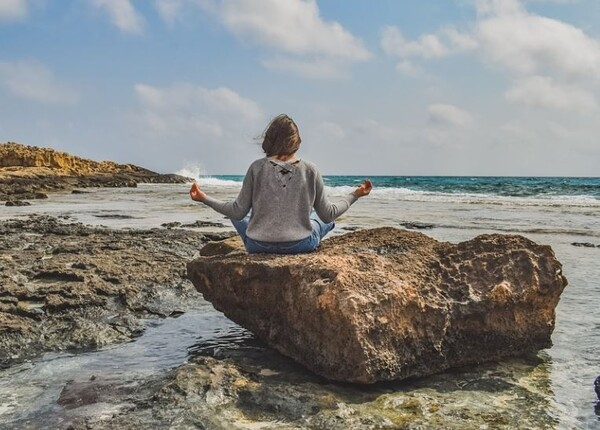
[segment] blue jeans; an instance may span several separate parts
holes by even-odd
[[[326,223],[321,220],[313,210],[310,215],[312,227],[312,231],[311,235],[304,239],[298,241],[286,242],[267,242],[257,241],[247,237],[246,232],[250,217],[250,213],[241,220],[231,220],[233,225],[241,237],[248,253],[296,254],[305,253],[314,251],[319,245],[323,237],[335,227],[335,222]]]

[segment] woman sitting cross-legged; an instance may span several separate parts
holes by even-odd
[[[294,254],[314,251],[319,245],[322,238],[335,227],[334,220],[345,212],[358,198],[368,195],[372,189],[372,183],[368,179],[351,193],[333,204],[326,196],[322,177],[314,164],[295,157],[301,141],[297,126],[287,115],[279,115],[270,122],[265,132],[262,147],[267,156],[253,162],[245,175],[241,191],[234,201],[226,202],[210,197],[195,183],[191,186],[190,195],[193,200],[204,203],[218,212],[229,217],[242,239],[248,253],[265,253]]]

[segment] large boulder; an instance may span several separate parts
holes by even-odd
[[[247,255],[239,245],[223,243],[206,246],[200,257],[188,263],[188,276],[205,298],[232,320],[250,330],[272,347],[301,363],[316,373],[333,380],[366,383],[432,374],[452,367],[497,360],[527,354],[550,346],[555,319],[555,308],[567,281],[551,248],[516,235],[483,235],[459,244],[440,242],[420,233],[390,228],[378,228],[351,233],[326,240],[317,252],[301,255]]]

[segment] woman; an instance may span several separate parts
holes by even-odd
[[[243,240],[246,250],[250,253],[268,253],[291,254],[310,252],[315,250],[324,236],[335,227],[334,220],[345,212],[358,198],[368,195],[372,189],[372,184],[368,179],[355,190],[336,203],[331,203],[325,194],[323,180],[315,165],[295,157],[301,141],[297,127],[293,120],[286,115],[279,115],[270,122],[264,134],[262,148],[267,156],[253,162],[245,175],[240,193],[234,201],[224,202],[208,196],[195,182],[190,189],[190,195],[193,200],[204,203],[218,212],[229,217]]]

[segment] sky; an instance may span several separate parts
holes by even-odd
[[[17,0],[0,0],[0,140],[56,149],[87,158],[136,164],[160,172],[175,172],[185,168],[205,174],[244,174],[250,162],[262,156],[259,137],[272,117],[285,112],[297,122],[302,140],[299,156],[315,163],[323,174],[390,175],[579,176],[600,176],[600,0]]]

